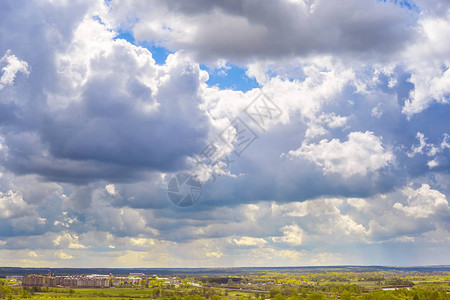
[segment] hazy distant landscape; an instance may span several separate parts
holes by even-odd
[[[240,275],[253,272],[276,272],[280,273],[289,272],[295,273],[304,272],[308,273],[317,272],[322,272],[335,270],[341,272],[377,272],[381,271],[404,272],[410,272],[414,271],[421,272],[450,272],[450,266],[444,265],[440,266],[417,266],[405,267],[383,266],[318,266],[296,267],[249,267],[227,268],[30,268],[0,267],[0,276],[3,277],[14,274],[19,275],[35,274],[46,275],[50,272],[60,275],[97,274],[104,274],[127,275],[131,273],[143,273],[149,275],[155,274],[162,275],[172,275],[177,274],[182,275],[195,274],[199,275],[203,274],[219,276],[224,275]]]
[[[447,299],[450,291],[450,266],[408,267],[351,266],[331,267],[254,268],[186,269],[86,269],[62,268],[50,269],[2,268],[0,275],[7,274],[5,279],[0,279],[0,297],[11,299],[29,298],[36,299],[58,298],[63,299],[105,299],[109,298],[130,299],[289,299],[441,299]],[[39,283],[30,283],[30,279],[40,279]]]

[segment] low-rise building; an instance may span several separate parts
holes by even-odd
[[[31,274],[33,275],[24,276],[22,280],[22,285],[27,286],[53,286],[76,287],[110,287],[111,283],[109,277],[106,275],[99,275],[77,276],[47,276],[39,275]]]
[[[27,286],[49,286],[50,282],[50,277],[48,276],[39,275],[31,274],[33,275],[24,276],[22,279],[22,285]]]

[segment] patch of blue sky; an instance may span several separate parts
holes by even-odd
[[[407,0],[375,0],[378,2],[384,2],[382,3],[390,2],[403,8],[405,8],[411,11],[416,13],[420,13],[420,9],[418,7],[414,2],[415,1]]]
[[[100,16],[97,15],[93,17],[93,21],[94,20],[98,22],[103,25],[104,25],[104,23],[101,19]]]
[[[210,69],[204,65],[200,65],[201,69],[207,71],[209,75],[209,79],[206,83],[210,86],[216,86],[222,89],[227,89],[245,92],[255,88],[261,87],[259,83],[253,78],[248,77],[246,73],[246,69],[235,65],[227,64],[226,68],[214,69]]]
[[[175,52],[170,51],[166,48],[154,45],[149,44],[146,42],[144,42],[139,44],[141,46],[148,49],[152,54],[152,56],[155,60],[156,64],[161,65],[165,64],[165,62],[168,56]]]
[[[118,35],[114,37],[114,40],[121,39],[123,39],[127,41],[132,44],[134,44],[135,40],[133,34],[130,32],[124,31],[120,31],[119,29]]]

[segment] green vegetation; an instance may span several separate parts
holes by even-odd
[[[339,271],[334,270],[321,269],[310,271],[301,271],[297,270],[278,272],[270,271],[244,272],[239,275],[212,275],[204,276],[197,274],[181,275],[177,276],[179,284],[171,285],[160,279],[147,278],[135,286],[123,287],[99,288],[23,287],[19,283],[0,278],[0,299],[147,299],[269,299],[285,300],[306,299],[362,299],[366,300],[389,299],[431,300],[450,299],[450,273],[442,271],[382,271],[364,272],[344,269]]]

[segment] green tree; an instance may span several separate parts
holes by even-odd
[[[341,293],[341,299],[344,300],[350,300],[351,298],[351,293],[349,291],[345,291]]]
[[[323,300],[328,298],[324,295],[319,293],[314,293],[309,295],[308,295],[307,299],[314,300]]]
[[[284,300],[285,299],[285,295],[284,297],[281,293],[276,294],[273,298],[275,300]]]

